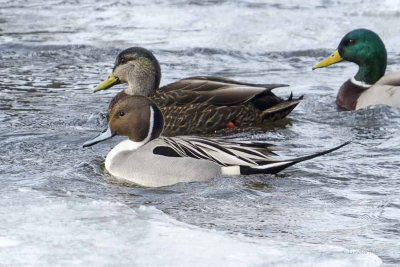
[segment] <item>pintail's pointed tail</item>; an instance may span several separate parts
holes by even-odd
[[[298,163],[312,159],[332,152],[337,150],[349,144],[351,142],[345,142],[345,143],[331,149],[322,151],[314,154],[302,157],[291,159],[279,161],[269,162],[266,164],[261,165],[257,166],[240,166],[240,174],[244,175],[251,174],[275,174],[289,167]]]

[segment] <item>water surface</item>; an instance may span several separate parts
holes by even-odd
[[[357,27],[371,28],[381,35],[389,52],[388,71],[399,70],[398,33],[400,1],[384,1],[377,6],[375,1],[317,1],[307,4],[295,0],[279,1],[148,1],[32,1],[17,0],[4,2],[0,8],[0,260],[3,264],[20,266],[87,265],[183,265],[198,266],[221,265],[236,266],[275,265],[376,266],[382,261],[385,266],[397,266],[400,262],[398,249],[400,218],[399,132],[400,109],[377,106],[358,111],[339,112],[334,103],[338,87],[356,72],[356,66],[346,63],[312,72],[311,67],[334,50],[344,34]],[[93,88],[109,74],[116,56],[120,50],[137,44],[152,50],[161,63],[164,84],[192,75],[218,75],[258,83],[286,83],[292,86],[275,90],[278,95],[305,95],[305,99],[287,119],[266,132],[252,129],[235,135],[236,138],[273,142],[291,149],[280,154],[284,157],[300,156],[353,140],[352,144],[332,154],[294,166],[278,175],[257,175],[242,177],[218,177],[208,182],[182,184],[156,189],[146,188],[119,183],[104,172],[104,156],[121,138],[86,149],[81,148],[83,142],[94,136],[105,127],[105,111],[109,101],[124,85],[93,95]]]

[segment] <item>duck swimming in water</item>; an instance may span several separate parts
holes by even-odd
[[[334,151],[347,144],[347,143],[326,151],[303,157],[285,160],[274,159],[276,148],[270,144],[258,142],[234,141],[219,138],[206,138],[194,136],[165,137],[161,136],[164,124],[162,112],[151,100],[142,96],[128,96],[118,100],[111,108],[108,115],[109,121],[108,129],[93,140],[87,142],[82,146],[87,147],[111,138],[117,135],[128,136],[129,139],[122,141],[109,152],[105,161],[105,167],[110,174],[118,179],[125,180],[144,186],[153,187],[166,186],[182,182],[203,181],[211,179],[221,174],[230,175],[240,175],[263,173],[269,173],[274,174],[290,166]]]
[[[186,78],[159,88],[161,73],[160,65],[155,57],[149,50],[139,47],[132,47],[123,51],[117,56],[113,70],[109,78],[97,86],[95,92],[106,89],[120,83],[128,83],[128,87],[123,91],[117,94],[110,104],[109,109],[120,99],[129,95],[140,95],[149,97],[163,112],[165,119],[164,135],[169,136],[193,134],[208,134],[223,129],[235,127],[263,126],[269,122],[279,120],[286,117],[299,103],[302,97],[295,99],[291,95],[286,101],[272,93],[272,89],[287,85],[279,84],[252,84],[215,76],[200,76]]]
[[[359,67],[357,74],[342,85],[338,93],[336,101],[339,107],[345,110],[352,110],[364,108],[368,106],[381,104],[396,107],[400,107],[400,71],[394,72],[384,76],[387,64],[387,54],[385,46],[383,42],[379,36],[371,30],[363,29],[356,29],[346,34],[341,41],[336,51],[328,57],[313,67],[315,69],[325,67],[343,61],[348,61],[356,63]]]

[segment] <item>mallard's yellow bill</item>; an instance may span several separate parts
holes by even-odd
[[[95,88],[94,92],[98,92],[98,91],[107,89],[113,86],[114,85],[119,83],[119,79],[117,77],[116,78],[112,72],[107,79],[101,83]]]
[[[337,50],[328,57],[320,62],[312,68],[313,70],[319,68],[327,67],[328,66],[339,62],[343,60],[341,56],[339,54],[338,50]]]

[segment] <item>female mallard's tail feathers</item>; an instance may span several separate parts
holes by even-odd
[[[253,174],[275,174],[285,169],[286,168],[298,163],[318,157],[332,152],[341,148],[347,145],[351,142],[347,142],[331,149],[323,151],[310,155],[302,157],[291,159],[280,161],[272,161],[268,163],[263,165],[253,166],[237,166],[240,167],[240,174],[244,175]]]
[[[296,99],[293,99],[293,92],[291,92],[290,96],[285,100],[287,101],[298,100],[302,100],[304,97],[304,95],[302,95]]]
[[[296,99],[293,99],[293,95],[291,94],[288,99],[274,106],[263,111],[261,115],[262,121],[274,121],[279,120],[284,118],[289,114],[290,114],[293,109],[300,103],[303,97],[303,96],[300,97]]]

